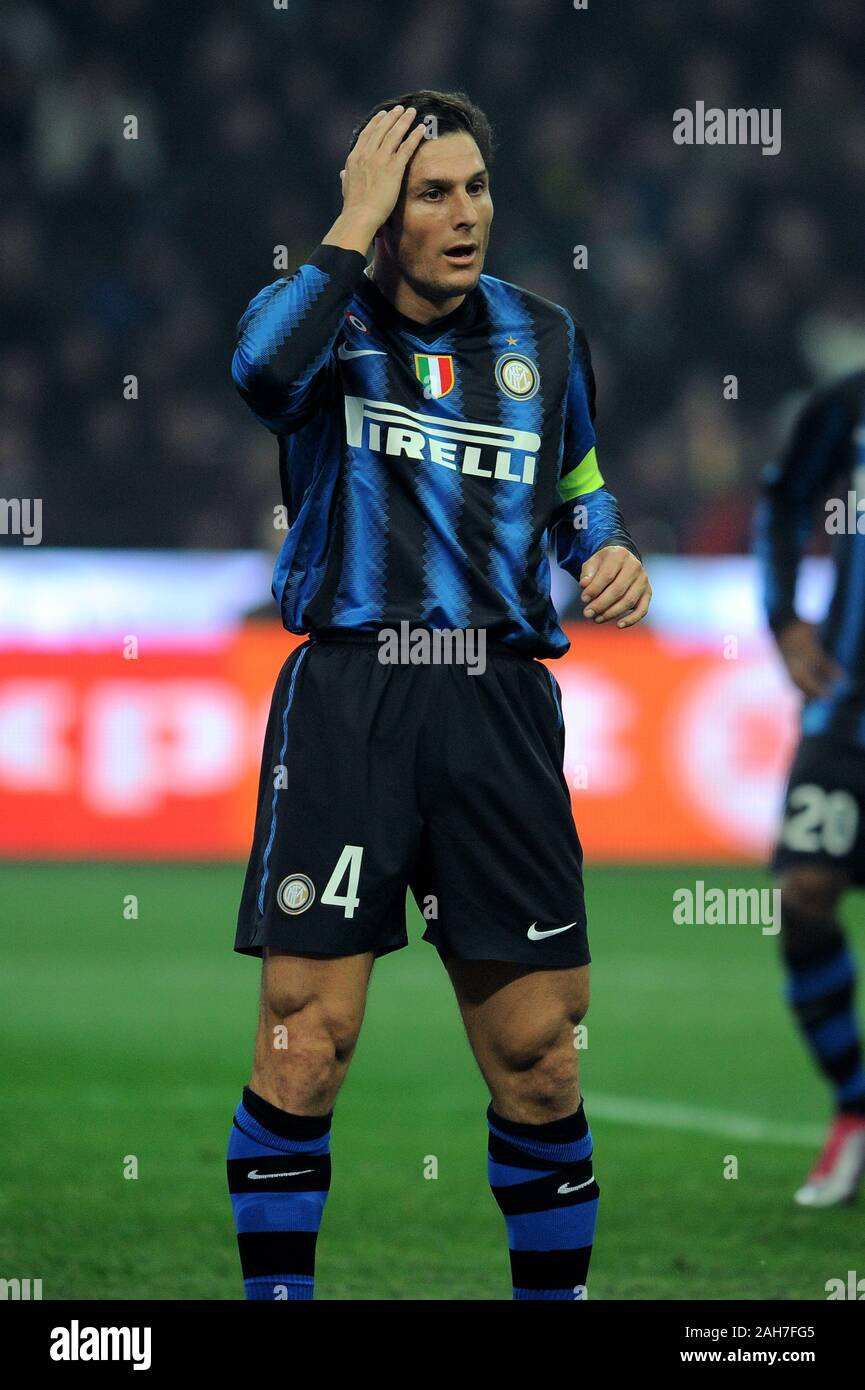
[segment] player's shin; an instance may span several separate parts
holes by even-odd
[[[505,1218],[508,1236],[514,1300],[564,1300],[584,1299],[595,1228],[599,1194],[592,1167],[592,1138],[582,1103],[574,1114],[543,1124],[518,1123],[499,1116],[490,1104],[487,1113],[489,1129],[488,1171],[492,1192]]]
[[[863,1066],[861,1036],[855,1008],[856,966],[845,936],[832,921],[805,946],[793,951],[786,943],[791,913],[784,911],[785,936],[782,941],[782,953],[787,976],[786,997],[813,1058],[833,1090],[836,1110],[865,1117],[865,1070]]]
[[[316,1241],[331,1179],[330,1136],[332,1112],[322,1116],[299,1116],[280,1110],[246,1087],[234,1117],[227,1154],[228,1185],[234,1213],[246,1298],[253,1300],[312,1300]]]

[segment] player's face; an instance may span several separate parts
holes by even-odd
[[[399,272],[415,292],[436,303],[463,295],[476,286],[484,263],[493,212],[488,175],[477,143],[466,133],[451,133],[421,142],[408,167],[404,186],[394,211],[381,232],[387,256],[395,262]]]

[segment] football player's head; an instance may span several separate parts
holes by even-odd
[[[463,94],[422,90],[387,99],[372,109],[353,132],[350,149],[366,124],[378,111],[391,109],[398,104],[417,109],[416,122],[424,124],[428,132],[408,164],[399,198],[390,216],[376,234],[376,275],[381,267],[389,279],[402,278],[416,294],[435,304],[464,295],[477,284],[486,254],[493,211],[489,182],[494,143],[487,116]]]

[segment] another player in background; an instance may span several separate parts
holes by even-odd
[[[547,544],[580,580],[587,617],[629,628],[649,609],[649,582],[595,458],[594,386],[586,341],[566,310],[482,272],[492,216],[489,125],[483,113],[460,94],[421,92],[381,103],[357,132],[342,175],[344,210],[304,265],[259,293],[242,319],[233,376],[246,402],[279,440],[282,493],[291,524],[273,579],[285,626],[310,638],[290,655],[277,682],[264,748],[258,813],[234,949],[264,957],[260,1021],[252,1077],[235,1115],[227,1166],[247,1298],[311,1299],[316,1238],[330,1182],[330,1130],[334,1103],[357,1042],[373,960],[407,944],[404,896],[409,885],[419,905],[433,904],[425,934],[449,970],[472,1049],[489,1087],[489,1177],[508,1231],[514,1299],[583,1298],[599,1197],[592,1165],[592,1139],[580,1094],[574,1029],[588,1006],[588,954],[580,849],[562,769],[564,735],[558,685],[537,656],[562,656],[569,646],[550,601]],[[381,662],[381,641],[400,627],[484,635],[486,668]],[[372,1116],[386,1146],[393,1115]]]
[[[850,491],[865,500],[865,372],[858,372],[816,392],[805,405],[780,461],[767,470],[757,520],[757,549],[763,566],[767,617],[788,672],[805,697],[801,719],[801,737],[788,778],[782,824],[772,864],[781,890],[782,930],[779,939],[787,977],[787,999],[814,1060],[831,1087],[835,1111],[822,1153],[794,1200],[802,1206],[831,1206],[853,1198],[865,1172],[865,1087],[861,1035],[855,1009],[856,965],[838,917],[839,902],[848,889],[865,885],[865,505],[851,528]],[[834,538],[835,587],[827,616],[819,626],[801,620],[794,607],[797,570],[816,522],[817,503],[821,503],[821,522]]]

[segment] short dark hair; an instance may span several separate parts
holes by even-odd
[[[418,123],[422,123],[429,117],[435,117],[437,135],[459,132],[466,132],[476,141],[486,167],[490,167],[494,152],[494,141],[492,127],[485,113],[462,91],[446,92],[431,90],[419,90],[381,101],[368,112],[352,132],[348,153],[353,149],[362,130],[378,112],[390,110],[397,105],[416,107]]]

